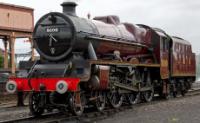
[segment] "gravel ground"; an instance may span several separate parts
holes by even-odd
[[[198,81],[192,84],[192,88],[200,88],[200,81]]]
[[[8,102],[12,102],[15,101],[16,103],[17,97],[16,95],[8,94],[2,95],[4,94],[0,94],[0,105]]]
[[[121,112],[111,117],[101,121],[96,122],[99,123],[200,123],[200,95],[197,96],[187,97],[186,98],[174,99],[167,101],[149,105],[136,107],[133,109],[128,110],[123,112]]]
[[[29,116],[29,112],[30,112],[27,106],[25,107],[11,107],[1,108],[0,111],[0,121],[10,120],[13,119],[27,117]]]
[[[30,112],[28,108],[28,106],[20,107],[15,106],[17,105],[17,96],[15,95],[1,95],[0,100],[0,122],[2,121],[9,120],[13,119],[26,117],[29,116],[29,112]],[[24,101],[25,105],[27,105],[27,100]]]

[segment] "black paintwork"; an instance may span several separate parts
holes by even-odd
[[[66,14],[54,12],[47,14],[40,19],[36,24],[33,36],[34,38],[34,43],[35,47],[41,56],[48,60],[53,61],[57,61],[61,60],[65,58],[72,52],[79,52],[79,51],[83,52],[87,50],[90,40],[85,40],[85,37],[90,34],[98,34],[94,26],[90,25],[92,24],[85,20],[87,19],[82,19],[75,16],[73,16]],[[81,33],[82,29],[89,33]],[[92,44],[96,47],[98,45],[94,44]]]

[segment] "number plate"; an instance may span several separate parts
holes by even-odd
[[[55,33],[59,32],[59,28],[47,28],[46,31],[48,33]]]

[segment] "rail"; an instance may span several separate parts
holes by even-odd
[[[140,103],[133,106],[127,105],[126,104],[118,109],[115,109],[107,107],[103,112],[101,112],[95,111],[90,109],[92,108],[88,108],[85,113],[81,116],[73,116],[72,114],[68,113],[67,114],[58,112],[50,113],[45,114],[40,117],[32,117],[32,116],[21,118],[8,120],[4,121],[0,121],[0,123],[16,123],[14,122],[21,123],[31,122],[44,123],[53,123],[74,122],[96,122],[96,121],[104,119],[114,115],[117,113],[128,110],[130,110],[137,106],[138,107],[152,105],[160,103],[166,101],[166,100],[155,98],[155,99],[153,102],[149,103]],[[189,97],[191,96],[200,95],[200,88],[196,88],[192,89],[183,97],[173,98],[170,100],[177,100]]]

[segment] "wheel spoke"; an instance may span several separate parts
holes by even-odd
[[[144,94],[143,93],[145,101],[148,102],[152,101],[154,94],[154,89],[152,87],[152,90],[147,91],[143,92]]]
[[[44,108],[39,106],[41,100],[40,99],[40,94],[38,93],[32,92],[34,93],[31,93],[29,100],[29,107],[32,114],[32,115],[36,116],[40,116],[44,111]]]
[[[122,94],[121,96],[118,92],[114,91],[113,93],[112,91],[110,95],[112,96],[108,97],[108,98],[113,108],[119,108],[122,104],[123,103],[123,99]]]
[[[140,99],[140,93],[138,92],[133,92],[135,93],[128,94],[127,97],[130,104],[133,105],[138,103]]]
[[[144,85],[144,87],[151,87],[151,90],[150,90],[143,92],[143,96],[145,101],[148,102],[152,101],[152,100],[154,96],[154,87],[151,80],[151,76],[149,70],[147,73],[143,72],[143,76],[142,80],[144,81],[142,81]],[[146,73],[146,78],[145,76]]]

